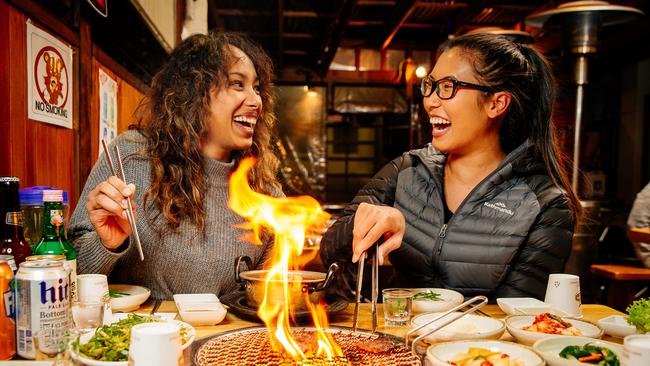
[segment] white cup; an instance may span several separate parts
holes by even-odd
[[[177,324],[161,322],[155,322],[135,325],[131,330],[131,337],[129,349],[129,366],[147,366],[151,365],[164,366],[176,366],[183,365],[183,357],[181,349],[181,345],[180,328]]]
[[[111,323],[113,319],[108,285],[107,276],[102,274],[85,274],[77,276],[77,285],[78,301],[82,303],[89,302],[87,303],[103,302],[105,303],[103,323],[106,325]]]
[[[550,274],[549,276],[545,298],[544,302],[552,307],[562,311],[574,317],[581,317],[582,315],[580,306],[581,304],[580,281],[578,276],[570,274]]]
[[[624,338],[624,350],[622,360],[622,366],[645,366],[650,365],[650,334],[643,335],[639,334],[632,334],[634,335],[629,335]]]

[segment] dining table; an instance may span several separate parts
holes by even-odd
[[[206,337],[233,330],[264,325],[260,322],[254,322],[242,319],[229,310],[225,319],[215,326],[196,326],[196,339]],[[598,304],[582,304],[581,308],[584,320],[594,323],[603,318],[612,315],[626,315],[621,312],[607,306]],[[382,304],[377,304],[379,325],[377,331],[383,333],[403,338],[412,326],[389,326],[384,324]],[[330,326],[352,327],[354,302],[341,311],[330,315]],[[368,330],[372,329],[371,303],[361,303],[359,313],[359,329]],[[486,316],[502,319],[508,316],[495,304],[488,304],[479,309]],[[177,312],[175,301],[163,301],[158,312]],[[148,313],[154,305],[154,301],[150,300],[133,312],[140,313]],[[605,334],[601,339],[622,344],[622,339]],[[501,339],[508,341],[515,341],[506,331]],[[179,315],[177,319],[182,320]]]

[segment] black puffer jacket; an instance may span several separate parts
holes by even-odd
[[[497,169],[476,186],[445,226],[442,191],[443,171],[446,155],[435,150],[430,144],[425,148],[407,152],[387,165],[362,188],[337,222],[328,231],[321,241],[321,258],[326,265],[336,261],[343,265],[341,292],[349,294],[356,280],[356,266],[350,262],[352,234],[355,210],[361,202],[397,207],[404,215],[406,220],[405,234],[400,248],[392,252],[389,257],[397,273],[389,285],[404,287],[441,287],[456,290],[467,296],[486,295],[493,300],[497,297],[544,297],[548,274],[562,271],[571,249],[573,222],[566,198],[547,174],[541,159],[534,157],[530,142],[526,142],[505,157]]]

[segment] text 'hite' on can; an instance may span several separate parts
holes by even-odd
[[[62,262],[56,261],[24,261],[20,266],[16,275],[16,332],[17,354],[23,358],[34,359],[35,355],[32,336],[36,332],[42,330],[51,330],[68,329],[70,322],[70,303],[69,274],[63,266]]]
[[[0,360],[7,360],[12,359],[16,352],[16,339],[14,293],[13,287],[14,283],[14,271],[10,266],[9,262],[14,260],[12,255],[0,255]]]

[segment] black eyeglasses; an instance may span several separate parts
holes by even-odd
[[[440,99],[445,100],[451,99],[455,96],[458,89],[461,88],[475,89],[487,92],[493,92],[494,90],[489,87],[481,85],[464,82],[451,78],[444,78],[436,81],[431,76],[427,76],[422,79],[420,89],[423,96],[428,97],[432,94],[434,90]]]

